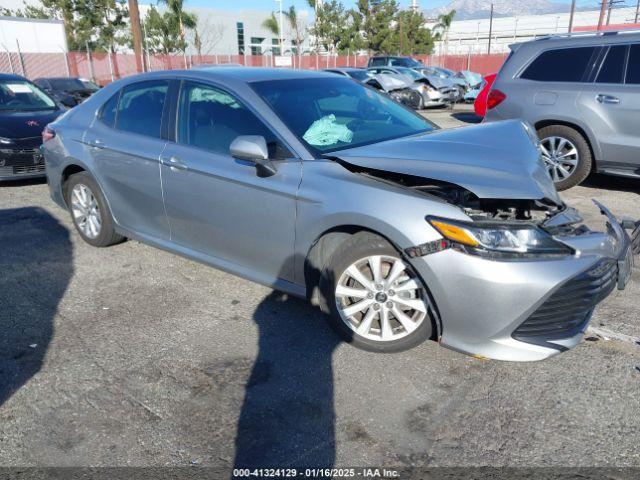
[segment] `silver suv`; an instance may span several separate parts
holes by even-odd
[[[544,159],[558,189],[563,190],[581,183],[591,171],[627,176],[640,176],[640,31],[579,34],[547,37],[511,46],[512,53],[498,75],[488,99],[488,109],[485,121],[489,122],[506,119],[521,118],[534,125],[540,138]]]

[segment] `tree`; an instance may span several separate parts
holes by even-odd
[[[395,33],[397,37],[398,51],[401,55],[422,54],[429,54],[433,51],[434,40],[431,30],[425,27],[425,19],[423,13],[411,10],[407,10],[398,12],[396,23]]]
[[[184,10],[184,0],[158,0],[167,6],[171,17],[171,22],[177,22],[179,38],[180,38],[179,49],[184,53],[187,47],[186,36],[186,29],[194,29],[197,24],[197,17],[195,14],[189,13]]]
[[[270,16],[265,19],[262,24],[262,26],[268,30],[273,34],[280,38],[279,24],[276,18],[274,13],[272,12]]]
[[[193,38],[191,38],[192,43],[199,55],[210,55],[218,43],[222,40],[225,29],[225,24],[221,21],[213,23],[210,17],[206,17],[204,20],[200,20],[192,31],[193,31]]]
[[[288,21],[291,34],[292,38],[295,39],[295,51],[298,55],[302,54],[301,48],[304,41],[304,33],[306,29],[306,23],[303,19],[299,17],[296,9],[294,5],[291,5],[289,10],[282,12],[286,17]]]
[[[347,12],[347,16],[343,32],[340,37],[338,48],[341,53],[356,52],[363,49],[367,46],[362,34],[363,24],[362,17],[357,10],[351,9]]]
[[[436,39],[440,40],[445,37],[449,30],[456,14],[456,10],[452,10],[448,13],[439,15],[436,23],[433,28],[433,32]]]
[[[392,53],[397,51],[398,39],[394,26],[397,14],[399,10],[398,4],[396,0],[358,0],[357,5],[357,11],[361,18],[362,30],[367,50],[374,53]]]
[[[321,46],[325,51],[331,51],[337,48],[345,29],[346,23],[346,16],[344,6],[337,0],[326,1],[316,4],[315,0],[310,0],[309,2],[316,12],[316,19],[311,31],[315,38],[317,52]]]
[[[166,55],[186,50],[186,43],[182,40],[180,32],[180,25],[177,18],[170,11],[166,11],[161,14],[153,5],[146,14],[144,21],[144,25],[146,33],[146,45],[150,53],[157,53]]]

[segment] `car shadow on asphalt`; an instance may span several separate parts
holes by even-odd
[[[35,185],[41,185],[47,183],[47,179],[43,177],[41,178],[18,179],[6,180],[0,181],[0,188],[4,188],[8,187],[13,188],[28,186]]]
[[[41,370],[53,333],[53,322],[60,302],[73,275],[73,251],[68,230],[43,209],[34,207],[0,210],[0,402],[0,406]]]
[[[238,422],[234,468],[286,467],[333,466],[335,461],[335,422],[332,356],[341,339],[330,327],[325,314],[316,308],[311,308],[307,301],[274,291],[262,301],[256,309],[253,318],[259,329],[259,351],[245,389],[245,396]]]
[[[591,174],[581,185],[582,187],[618,191],[622,191],[640,194],[640,178],[621,177],[612,175],[598,174]]]
[[[460,112],[456,112],[452,113],[452,117],[459,121],[470,124],[478,124],[482,122],[483,118],[478,116],[472,112],[466,112],[462,111]]]

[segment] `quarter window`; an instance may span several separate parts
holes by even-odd
[[[610,47],[596,80],[597,83],[623,83],[624,72],[627,50],[627,45],[622,45],[620,46],[614,46]]]
[[[234,139],[242,135],[257,135],[265,137],[269,150],[270,158],[274,159],[285,158],[290,155],[280,144],[273,133],[251,112],[233,96],[228,93],[214,87],[185,81],[181,90],[179,104],[177,138],[177,142],[211,151],[216,153],[229,155],[229,147]]]
[[[116,128],[120,130],[157,138],[161,138],[161,123],[163,110],[168,87],[168,81],[148,81],[130,85],[124,88],[119,101],[116,123]]]
[[[115,124],[118,102],[120,91],[119,91],[111,97],[103,106],[100,113],[99,117],[102,123],[112,128],[113,128]]]
[[[591,65],[591,60],[595,53],[597,47],[583,47],[579,48],[570,48],[546,51],[540,54],[529,66],[521,76],[521,78],[538,81],[555,82],[580,82]]]
[[[636,44],[631,46],[629,56],[626,78],[626,84],[640,84],[640,45]]]

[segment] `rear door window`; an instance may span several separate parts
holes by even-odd
[[[149,81],[132,84],[124,88],[120,97],[116,122],[116,129],[157,138],[161,138],[161,127],[162,115],[168,87],[168,81],[162,80],[158,81]]]
[[[627,69],[626,78],[626,84],[633,84],[637,85],[640,84],[640,43],[635,45],[631,45],[629,55],[628,65]]]
[[[521,78],[538,81],[551,82],[581,82],[585,76],[591,69],[592,61],[599,47],[581,47],[579,48],[570,48],[554,50],[549,50],[542,53],[529,65],[521,76]]]
[[[624,45],[619,45],[610,47],[607,53],[596,79],[596,83],[613,83],[618,84],[623,83],[624,79],[625,66],[628,46]]]

